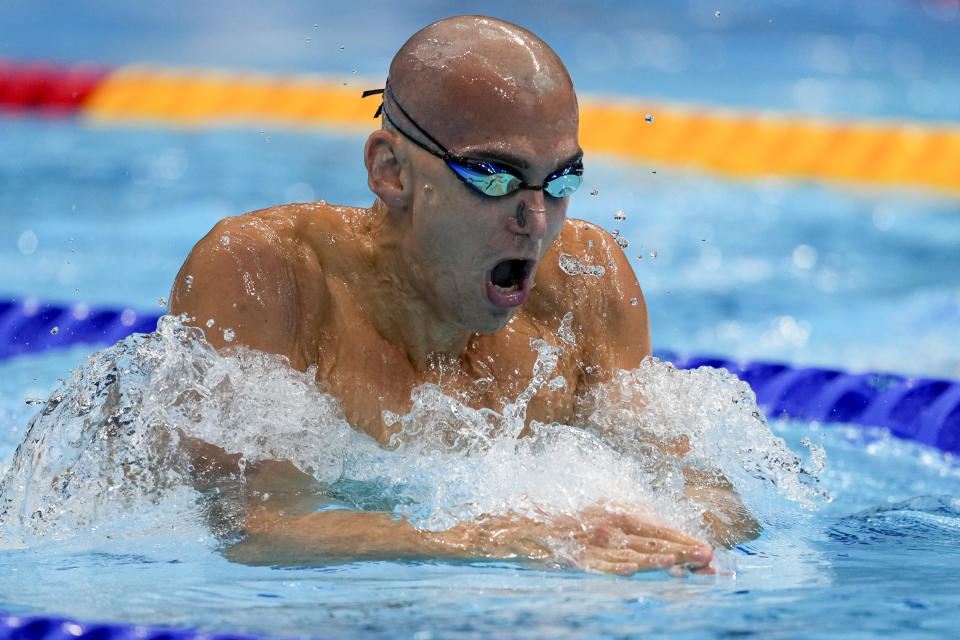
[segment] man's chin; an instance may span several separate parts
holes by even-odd
[[[510,308],[502,307],[493,309],[484,319],[479,319],[474,324],[474,332],[481,334],[493,334],[498,332],[504,328],[509,322],[519,307],[512,307]]]

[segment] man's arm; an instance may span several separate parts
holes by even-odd
[[[320,484],[287,461],[267,460],[247,464],[242,473],[237,465],[239,454],[229,454],[222,449],[180,433],[181,444],[191,453],[195,486],[206,492],[227,482],[233,489],[219,492],[218,500],[236,500],[236,506],[214,509],[218,518],[234,518],[234,522],[217,521],[218,528],[227,531],[242,527],[245,537],[222,552],[230,560],[249,564],[296,565],[380,559],[447,558],[517,559],[579,568],[590,571],[624,574],[684,565],[698,572],[711,573],[712,550],[707,544],[671,528],[628,506],[606,505],[592,507],[574,515],[544,514],[536,520],[514,514],[485,517],[438,532],[418,529],[391,513],[317,509],[330,501]],[[242,474],[244,481],[230,480]]]
[[[288,356],[293,367],[302,370],[310,364],[302,348],[298,315],[299,292],[290,264],[294,257],[290,248],[291,241],[280,237],[266,222],[255,214],[223,219],[194,247],[177,276],[170,297],[170,313],[177,315],[185,313],[190,317],[189,323],[202,329],[208,342],[216,348],[244,345],[262,351]]]
[[[223,552],[229,560],[251,564],[293,565],[378,559],[459,558],[520,559],[607,573],[628,574],[683,565],[700,572],[711,572],[712,550],[709,545],[675,530],[623,511],[595,507],[575,516],[552,517],[540,522],[516,515],[488,517],[460,524],[441,532],[421,530],[387,513],[340,510],[320,511],[298,516],[281,515],[268,504],[250,511],[246,519],[246,537]]]
[[[599,311],[602,321],[593,326],[584,339],[585,360],[599,367],[584,379],[587,386],[608,382],[616,371],[635,369],[645,357],[651,355],[651,343],[647,310],[639,284],[627,257],[611,236],[598,227],[577,221],[576,245],[589,255],[592,263],[606,265],[606,273],[596,285],[598,303],[591,306],[594,321],[598,320],[595,315]],[[711,508],[704,513],[703,522],[715,544],[729,547],[757,537],[761,527],[742,503],[729,481],[720,473],[685,470],[686,499],[692,499]],[[688,443],[682,438],[672,443],[655,442],[649,443],[680,459],[689,449]],[[636,403],[646,402],[645,398],[635,398]]]

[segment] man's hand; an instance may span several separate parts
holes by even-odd
[[[640,571],[686,567],[696,572],[711,573],[712,549],[708,544],[646,517],[621,509],[596,506],[574,515],[551,515],[540,521],[514,515],[489,517],[461,524],[442,532],[421,531],[403,520],[395,520],[387,513],[337,510],[311,513],[303,516],[282,516],[268,508],[254,510],[247,519],[247,538],[224,551],[229,560],[254,564],[308,564],[317,562],[436,557],[508,559],[524,559],[545,562],[554,566],[572,566],[588,571],[626,575]]]
[[[550,515],[542,522],[514,516],[503,516],[484,519],[475,524],[478,530],[479,543],[488,557],[525,557],[563,566],[574,566],[582,570],[625,575],[647,570],[665,569],[675,566],[685,566],[697,572],[713,572],[709,565],[714,552],[708,544],[665,525],[645,515],[619,507],[609,508],[595,505],[574,515]]]

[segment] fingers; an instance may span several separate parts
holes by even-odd
[[[602,525],[591,528],[588,535],[578,538],[583,547],[576,564],[585,570],[624,575],[638,571],[670,569],[671,575],[685,576],[687,570],[699,574],[711,574],[715,572],[710,566],[713,556],[713,549],[705,542],[672,528],[654,523],[646,523],[628,514],[609,514],[610,518]]]
[[[698,569],[709,564],[713,556],[713,549],[703,542],[690,537],[692,544],[683,544],[662,539],[631,535],[627,535],[625,539],[625,546],[637,552],[648,554],[673,555],[676,559],[676,563],[683,563]]]
[[[674,556],[666,554],[646,554],[626,549],[593,549],[584,551],[578,559],[577,564],[581,569],[593,572],[610,573],[621,575],[627,575],[642,571],[665,569],[675,564],[676,560]]]
[[[617,525],[626,533],[647,538],[661,539],[676,543],[690,545],[701,545],[706,543],[696,538],[686,534],[674,528],[666,526],[655,521],[648,520],[629,514],[618,514]]]

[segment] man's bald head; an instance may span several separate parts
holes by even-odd
[[[544,42],[526,29],[494,18],[479,16],[457,16],[433,23],[414,34],[401,48],[393,59],[389,73],[390,87],[407,112],[448,147],[473,142],[471,132],[482,135],[492,127],[509,121],[519,126],[536,119],[555,124],[558,133],[576,131],[578,116],[576,98],[568,72],[556,53]],[[387,108],[396,121],[398,114],[387,101]]]

